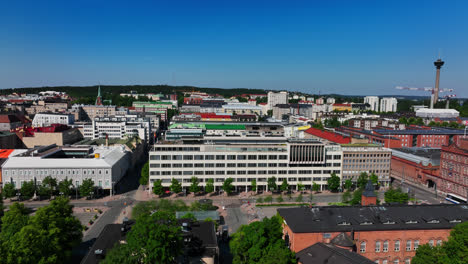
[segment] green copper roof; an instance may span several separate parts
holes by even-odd
[[[212,124],[206,124],[205,126],[207,130],[246,130],[245,125],[229,124],[222,124],[218,125]]]

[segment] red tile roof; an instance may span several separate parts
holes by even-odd
[[[0,149],[0,159],[4,159],[9,157],[9,155],[15,150],[13,149]]]
[[[310,128],[304,132],[336,143],[343,144],[347,144],[351,143],[351,138],[347,137],[342,137],[344,136],[335,133],[324,130],[317,129],[315,128]]]

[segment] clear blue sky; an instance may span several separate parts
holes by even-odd
[[[0,88],[32,86],[115,84],[168,84],[231,88],[235,87],[298,90],[312,93],[373,94],[411,94],[393,89],[398,85],[421,87],[433,86],[435,77],[434,61],[440,49],[446,62],[441,75],[441,87],[455,88],[458,96],[468,97],[468,1],[277,1],[177,1],[173,0],[161,1],[39,1],[0,1]]]

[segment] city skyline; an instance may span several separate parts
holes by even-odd
[[[441,88],[453,88],[458,97],[468,97],[467,81],[468,55],[464,50],[468,43],[468,38],[464,30],[468,24],[464,16],[468,4],[461,1],[454,1],[449,4],[440,1],[406,2],[378,3],[363,0],[357,4],[340,1],[332,3],[293,3],[277,2],[259,3],[239,2],[229,4],[207,1],[202,3],[180,2],[141,2],[137,5],[130,5],[123,2],[96,2],[64,3],[53,1],[46,5],[32,2],[6,3],[0,10],[0,38],[5,40],[0,48],[1,61],[0,66],[0,88],[13,88],[70,85],[113,85],[152,84],[191,85],[200,87],[280,89],[310,93],[356,95],[410,95],[429,96],[429,93],[394,90],[396,86],[435,87],[435,68],[433,64],[439,53],[446,63],[441,72]]]

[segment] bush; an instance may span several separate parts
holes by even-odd
[[[97,219],[99,217],[96,215],[94,215],[94,219]]]
[[[282,196],[281,195],[275,200],[279,203],[282,203],[284,200]]]
[[[303,195],[301,194],[296,198],[296,202],[303,202]]]
[[[264,200],[264,202],[271,203],[273,201],[273,197],[270,195],[271,196],[267,196]]]
[[[260,197],[256,199],[256,203],[263,203],[263,198]]]

